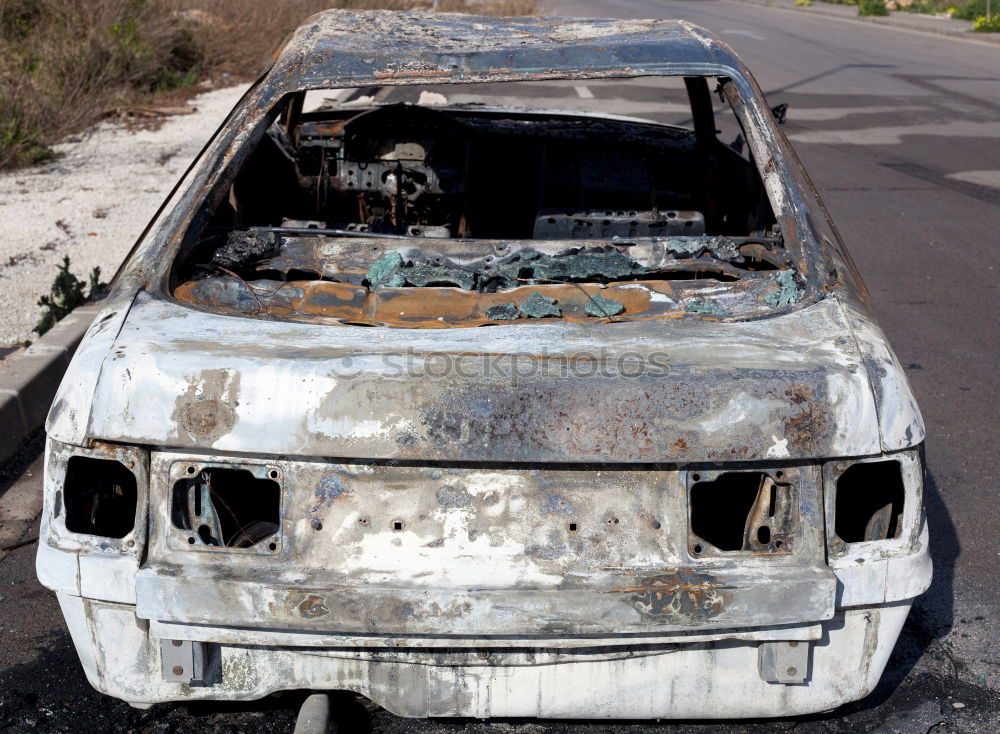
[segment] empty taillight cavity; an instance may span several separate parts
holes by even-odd
[[[848,543],[883,540],[900,537],[905,495],[905,490],[900,462],[893,460],[853,464],[841,474],[836,485],[835,518],[835,533],[842,540]]]
[[[279,532],[280,484],[272,479],[258,477],[247,469],[206,466],[178,480],[173,486],[172,521],[176,528],[189,532],[188,541],[189,545],[250,548]],[[274,551],[278,546],[272,542],[267,547]],[[275,470],[265,476],[278,476]]]
[[[137,500],[137,483],[135,474],[118,461],[80,456],[71,456],[68,461],[62,496],[65,508],[65,526],[69,532],[119,539],[129,534],[135,527]]]
[[[712,550],[727,552],[782,553],[791,551],[790,537],[797,527],[798,508],[793,484],[776,482],[772,474],[764,472],[725,472],[711,480],[697,481],[702,475],[691,475],[696,481],[690,489],[690,550],[693,555],[700,555]]]

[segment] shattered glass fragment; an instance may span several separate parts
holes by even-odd
[[[556,305],[557,301],[538,292],[532,292],[520,307],[521,314],[527,317],[532,318],[557,317],[561,316],[561,309]]]
[[[430,286],[453,286],[468,290],[473,290],[475,283],[475,274],[471,272],[443,266],[419,264],[402,269],[401,274],[408,285],[419,287]]]
[[[609,317],[617,315],[624,311],[624,306],[621,302],[601,296],[599,293],[590,297],[585,307],[585,313],[591,316],[598,317]]]
[[[665,238],[659,240],[669,254],[680,258],[697,256],[704,252],[719,260],[730,262],[741,258],[741,254],[735,242],[725,237],[700,237],[698,238]]]
[[[685,304],[685,311],[706,315],[711,315],[723,317],[731,315],[731,313],[714,302],[707,299],[697,299],[693,301]]]
[[[511,320],[519,318],[519,312],[516,304],[510,302],[490,307],[486,309],[486,317],[492,320]]]
[[[785,306],[800,301],[804,292],[799,287],[795,280],[794,273],[789,270],[780,270],[769,273],[768,276],[777,283],[778,288],[767,292],[764,297],[765,301],[770,305],[774,307]]]
[[[367,271],[366,278],[370,290],[374,291],[386,287],[400,287],[404,285],[405,279],[401,272],[404,264],[402,256],[395,251],[384,255],[373,262]]]
[[[511,262],[495,265],[485,271],[490,281],[502,280],[505,288],[515,287],[526,281],[557,282],[589,281],[606,282],[617,279],[633,277],[649,271],[631,257],[614,248],[588,248],[578,252],[553,255],[545,255],[535,252],[524,253]]]

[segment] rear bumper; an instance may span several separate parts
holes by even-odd
[[[877,683],[911,605],[911,600],[875,607],[842,610],[812,633],[799,629],[795,634],[818,639],[798,643],[807,647],[805,683],[791,685],[763,680],[761,661],[763,646],[771,643],[743,639],[554,650],[540,648],[441,650],[390,648],[372,649],[215,643],[210,647],[217,661],[210,685],[168,680],[163,673],[159,635],[166,632],[162,625],[136,618],[134,606],[97,602],[59,593],[59,600],[90,682],[99,690],[137,705],[187,699],[252,700],[281,689],[348,690],[362,694],[396,715],[411,717],[672,718],[737,718],[799,715],[826,710],[868,694]],[[174,637],[214,635],[193,626],[169,631]]]
[[[538,639],[539,635],[576,636],[585,635],[658,636],[666,632],[696,629],[710,632],[735,628],[800,624],[833,617],[837,580],[830,568],[799,567],[768,569],[673,568],[654,574],[606,574],[583,577],[556,589],[467,589],[415,588],[366,585],[337,588],[304,578],[297,583],[245,578],[221,578],[211,569],[186,567],[180,576],[171,567],[154,565],[142,568],[135,579],[139,617],[150,620],[243,628],[260,628],[392,637],[449,635],[483,639],[495,636]]]
[[[819,467],[782,466],[783,480],[796,483],[800,512],[783,551],[689,555],[688,472],[656,469],[589,472],[578,468],[489,470],[385,465],[352,467],[325,462],[281,461],[251,464],[153,454],[148,482],[144,455],[139,450],[115,447],[88,450],[50,447],[37,567],[41,583],[56,592],[88,678],[101,691],[138,705],[181,700],[249,700],[290,689],[352,690],[403,716],[590,718],[734,718],[788,716],[827,710],[864,696],[877,684],[913,599],[926,589],[932,577],[926,524],[921,521],[917,460],[907,458],[910,481],[900,538],[841,544],[826,557],[834,506],[822,504]],[[252,547],[208,545],[170,519],[171,487],[205,467],[249,467],[284,486],[279,529]],[[70,532],[64,520],[65,463],[56,451],[103,453],[136,473],[139,513],[132,531],[118,539]],[[714,474],[698,469],[702,481]]]

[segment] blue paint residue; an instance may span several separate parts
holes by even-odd
[[[570,516],[577,514],[575,508],[569,500],[559,495],[553,494],[549,494],[545,505],[541,508],[543,513],[555,513]]]

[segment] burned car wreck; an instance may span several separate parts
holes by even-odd
[[[725,43],[687,22],[481,18],[449,15],[327,11],[304,22],[231,114],[121,268],[104,308],[74,358],[48,417],[44,508],[37,563],[40,581],[55,591],[88,678],[97,689],[139,706],[182,699],[249,700],[283,689],[354,690],[402,717],[717,718],[781,716],[826,710],[868,694],[878,681],[913,600],[931,582],[927,531],[922,508],[924,426],[904,375],[873,315],[867,293],[823,206],[749,72]],[[575,83],[676,80],[685,94],[687,126],[610,115],[453,102],[441,91],[563,80]],[[723,108],[737,120],[746,152],[721,141],[715,114]],[[360,104],[309,105],[315,90],[362,90]],[[420,91],[420,99],[391,100],[365,90]]]

